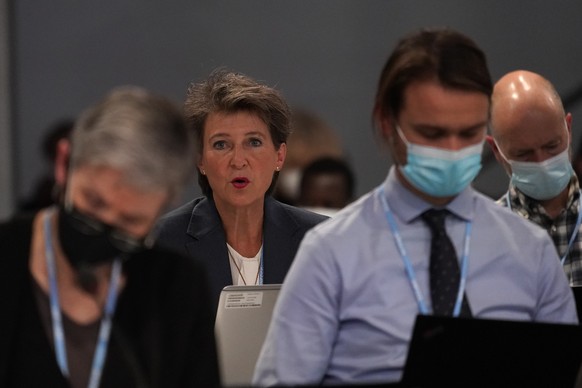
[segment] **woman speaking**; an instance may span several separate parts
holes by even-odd
[[[203,262],[207,270],[214,306],[216,310],[221,289],[228,285],[246,285],[282,283],[305,232],[326,218],[320,215],[280,203],[270,196],[285,160],[287,139],[291,131],[289,107],[278,92],[244,75],[223,70],[216,70],[204,81],[190,86],[184,106],[187,121],[194,132],[198,151],[198,181],[204,195],[171,212],[161,220],[158,239],[160,243]]]

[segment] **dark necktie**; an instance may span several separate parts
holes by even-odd
[[[459,265],[455,249],[451,241],[446,232],[445,225],[445,218],[448,214],[448,210],[441,210],[431,209],[422,214],[422,218],[430,228],[432,235],[429,273],[431,297],[434,315],[452,316],[459,288],[460,280],[460,274]],[[471,317],[471,311],[466,296],[464,294],[460,315],[464,317]]]

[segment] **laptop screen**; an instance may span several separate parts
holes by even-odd
[[[573,387],[582,361],[582,330],[581,326],[571,325],[495,320],[441,317],[419,315],[416,320],[405,366],[402,381],[405,386],[425,387],[434,386],[499,387],[503,386],[522,387]]]

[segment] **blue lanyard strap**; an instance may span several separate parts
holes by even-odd
[[[425,315],[429,314],[424,295],[421,290],[413,267],[405,247],[395,219],[393,213],[390,208],[386,197],[384,187],[380,187],[377,194],[380,198],[384,211],[386,219],[390,228],[400,255],[404,263],[407,276],[411,285],[421,314]],[[466,282],[468,271],[468,264],[470,244],[470,238],[472,230],[472,222],[466,222],[465,235],[461,268],[461,276],[455,306],[453,312],[453,317],[458,317],[460,313],[464,294],[466,286]]]
[[[66,350],[66,341],[63,328],[62,317],[59,300],[54,253],[52,242],[52,231],[50,220],[52,212],[48,212],[44,220],[45,242],[45,252],[49,281],[49,293],[50,305],[55,351],[58,364],[64,376],[69,378],[69,371]],[[110,281],[104,313],[101,323],[97,342],[92,364],[88,387],[93,388],[98,388],[101,379],[111,331],[113,314],[114,314],[118,293],[118,289],[122,266],[120,259],[116,259],[112,267]]]
[[[570,237],[568,245],[566,250],[564,254],[560,259],[562,267],[565,263],[566,259],[579,232],[580,227],[582,223],[582,191],[579,190],[578,205],[578,209],[577,220],[574,228]],[[509,190],[506,195],[506,202],[509,209],[513,211],[510,199]]]
[[[261,254],[259,266],[259,275],[258,284],[261,285],[263,284],[264,280],[264,248],[265,250],[264,243],[261,252]]]

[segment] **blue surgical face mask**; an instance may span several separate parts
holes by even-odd
[[[512,172],[511,177],[511,181],[521,192],[530,197],[537,200],[545,200],[553,198],[560,194],[567,187],[574,172],[569,157],[569,144],[563,152],[553,157],[542,162],[526,162],[510,160],[503,154],[497,143],[496,144],[498,149],[502,157],[511,167]]]
[[[396,130],[407,147],[407,164],[398,167],[409,183],[422,192],[433,197],[448,197],[456,195],[466,188],[478,174],[481,168],[481,157],[484,143],[484,139],[479,143],[462,149],[458,151],[454,151],[411,143],[405,138],[398,125],[396,125]]]

